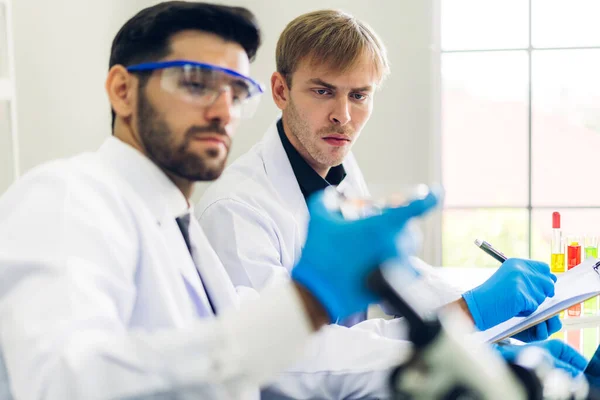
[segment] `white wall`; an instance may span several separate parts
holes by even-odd
[[[104,90],[104,81],[108,67],[110,47],[113,37],[124,22],[144,4],[139,0],[13,0],[14,37],[21,167],[23,172],[45,161],[97,148],[104,138],[110,135],[110,110]]]
[[[110,113],[103,86],[107,69],[110,44],[119,27],[141,7],[157,3],[152,0],[14,0],[14,15],[18,113],[21,149],[21,170],[25,171],[47,160],[95,149],[109,134]],[[274,53],[278,36],[288,22],[302,13],[321,8],[338,8],[349,12],[372,25],[387,45],[393,73],[376,97],[374,114],[354,149],[368,182],[398,185],[439,181],[438,120],[438,56],[435,36],[437,0],[315,0],[293,1],[253,0],[226,0],[221,3],[246,6],[257,15],[264,35],[263,43],[253,67],[253,75],[266,84],[275,68]],[[248,150],[262,135],[276,115],[276,109],[268,93],[263,100],[255,118],[242,126],[235,139],[231,160]],[[438,229],[427,229],[425,259],[435,263],[438,238]],[[205,189],[200,184],[195,199]]]

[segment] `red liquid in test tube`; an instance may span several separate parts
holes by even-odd
[[[577,241],[569,241],[567,248],[567,269],[569,270],[581,263],[581,244]],[[579,317],[581,314],[581,304],[577,304],[567,309],[568,316],[573,317]]]

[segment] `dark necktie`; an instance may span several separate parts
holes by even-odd
[[[184,240],[195,266],[194,249],[191,243],[189,230],[190,226],[190,221],[191,215],[188,213],[184,215],[176,218],[176,221]],[[217,315],[216,314],[215,308],[208,292],[200,274],[200,271],[196,268],[198,274],[209,304],[212,311],[213,315]]]

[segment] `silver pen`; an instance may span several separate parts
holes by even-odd
[[[504,254],[492,247],[492,245],[485,241],[484,240],[476,239],[474,243],[477,246],[482,250],[492,257],[497,260],[501,263],[504,263],[507,259],[507,258]]]

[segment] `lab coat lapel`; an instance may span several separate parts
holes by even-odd
[[[197,309],[195,310],[197,315],[202,316],[205,311],[210,311],[210,305],[204,294],[204,289],[199,279],[194,260],[191,256],[184,239],[175,220],[166,214],[161,225],[167,240],[169,251],[172,255],[172,261],[175,267],[183,279],[188,296],[192,299]]]
[[[238,308],[239,304],[239,299],[236,291],[227,273],[220,260],[208,241],[203,231],[195,218],[192,218],[190,225],[190,235],[192,243],[195,248],[195,267],[201,278],[213,304],[217,313],[230,308]]]
[[[349,153],[344,160],[343,165],[347,175],[337,188],[338,191],[349,197],[369,197],[370,194],[366,183],[356,160],[353,154]]]
[[[193,250],[194,258],[192,259],[176,222],[167,224],[165,231],[167,235],[177,239],[172,241],[172,248],[175,258],[175,263],[185,283],[189,296],[193,299],[197,307],[202,307],[206,310],[210,310],[210,305],[204,293],[209,296],[217,314],[229,308],[237,308],[239,304],[237,293],[218,257],[210,245],[206,237],[195,218],[192,218],[190,224],[190,239]]]
[[[309,215],[307,205],[298,183],[287,155],[280,139],[276,124],[279,119],[278,117],[268,130],[263,138],[264,144],[262,157],[266,173],[273,184],[281,199],[284,203],[285,208],[291,212],[296,223],[295,236],[295,241],[301,248],[305,240]]]

